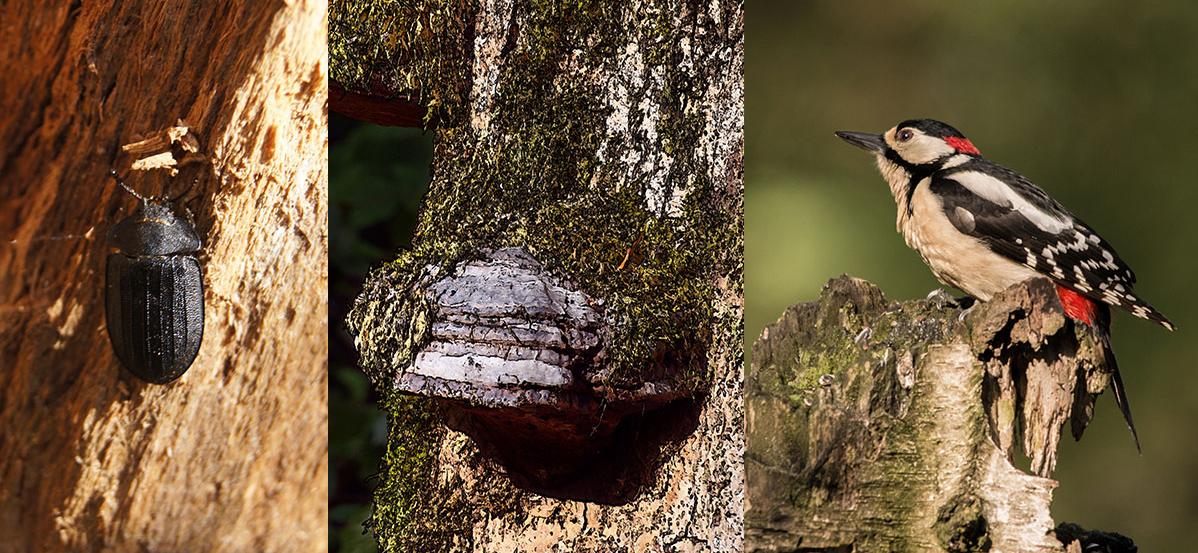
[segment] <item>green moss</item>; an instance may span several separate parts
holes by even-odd
[[[469,67],[476,6],[474,2],[462,0],[332,0],[329,5],[329,51],[331,80],[350,90],[389,96],[409,96],[429,108],[428,120],[449,124],[460,120],[469,90]]]
[[[427,246],[403,253],[395,260],[371,272],[346,321],[347,328],[355,340],[355,345],[360,355],[359,364],[375,386],[386,394],[395,376],[395,368],[410,365],[415,355],[428,341],[429,304],[422,291],[420,279],[429,277],[422,269],[437,260]]]
[[[461,435],[450,436],[444,427],[441,414],[430,399],[394,394],[383,403],[389,414],[389,432],[380,485],[374,493],[374,510],[366,525],[373,533],[382,552],[471,550],[470,533],[480,508],[492,517],[501,518],[518,510],[523,492],[517,489],[498,472],[490,468],[477,472],[468,483],[458,473],[469,472],[488,463],[471,443]],[[442,447],[456,448],[467,462],[445,474],[436,463]],[[461,441],[447,444],[446,440]]]
[[[488,137],[482,137],[469,125],[445,126],[438,132],[433,180],[414,249],[383,270],[400,286],[427,262],[450,266],[485,246],[524,246],[552,272],[569,279],[605,304],[606,313],[621,332],[609,353],[612,386],[637,386],[648,366],[671,354],[689,372],[680,379],[696,389],[704,378],[702,349],[710,337],[715,278],[737,263],[741,246],[738,229],[719,203],[729,201],[706,180],[695,151],[703,118],[683,108],[704,84],[670,73],[670,85],[658,100],[664,110],[657,130],[665,148],[676,153],[674,166],[666,178],[666,187],[692,189],[684,204],[685,223],[647,211],[643,198],[644,183],[619,182],[615,175],[623,168],[605,166],[596,158],[609,110],[595,84],[577,78],[557,79],[566,59],[580,54],[587,65],[612,64],[614,48],[625,40],[627,30],[618,25],[621,15],[605,2],[535,2],[523,22],[522,35],[501,74]],[[678,55],[673,44],[663,43],[653,57],[665,63]],[[640,32],[662,33],[663,20],[650,20]],[[441,108],[449,112],[467,109],[443,96]],[[419,86],[445,91],[453,84],[432,80]],[[575,51],[580,43],[588,46],[581,54]]]
[[[855,366],[876,361],[871,353],[862,349],[855,340],[856,334],[869,324],[872,332],[874,328],[888,327],[887,323],[867,322],[852,303],[821,302],[817,305],[826,311],[810,315],[822,321],[819,325],[797,330],[805,336],[802,340],[787,340],[777,345],[786,351],[774,354],[774,358],[783,361],[782,365],[765,372],[781,377],[770,382],[763,382],[769,391],[781,397],[802,397],[806,394],[821,387],[821,379],[827,375],[838,375],[846,373]],[[879,341],[875,333],[870,340]]]
[[[984,553],[989,551],[992,545],[992,541],[988,533],[988,523],[983,513],[982,501],[973,495],[955,496],[939,509],[935,526],[935,533],[942,546],[950,553]]]
[[[469,549],[470,532],[474,523],[475,509],[482,505],[490,516],[500,517],[517,509],[521,492],[492,470],[485,471],[468,484],[474,493],[467,493],[464,482],[456,476],[438,477],[437,457],[449,436],[439,411],[431,400],[393,393],[383,402],[388,415],[389,432],[379,487],[375,490],[372,514],[366,525],[373,533],[381,551],[444,551]],[[456,437],[464,442],[459,446],[477,455],[477,449],[460,435]],[[475,467],[488,462],[480,458],[471,460],[468,466]]]
[[[755,368],[753,379],[770,395],[785,399],[792,410],[774,427],[777,434],[764,439],[767,443],[786,443],[785,458],[774,460],[797,474],[804,474],[782,496],[800,510],[827,501],[828,492],[819,482],[840,482],[839,472],[863,461],[860,451],[852,450],[844,458],[845,448],[828,446],[828,421],[811,421],[807,417],[813,403],[830,398],[872,413],[874,417],[869,433],[886,433],[888,445],[896,449],[858,468],[861,492],[888,503],[885,512],[903,513],[887,523],[890,527],[911,524],[911,507],[919,504],[927,488],[916,485],[894,488],[887,483],[898,481],[911,482],[922,474],[934,473],[919,452],[935,449],[924,429],[931,421],[918,395],[910,398],[906,417],[887,417],[907,395],[900,387],[894,352],[910,350],[911,345],[944,335],[956,313],[938,310],[925,302],[890,303],[874,287],[861,288],[844,278],[831,280],[818,301],[796,306],[770,329],[770,343],[755,348],[756,361],[768,363]],[[861,544],[885,542],[895,550],[915,549],[916,545],[895,543],[893,533],[882,536],[861,536]],[[823,375],[833,375],[836,380],[829,395],[819,393]],[[818,461],[810,464],[784,465],[790,457]]]
[[[836,339],[825,342],[827,347],[814,351],[808,351],[800,370],[789,384],[792,388],[803,390],[814,390],[820,386],[820,379],[826,375],[836,375],[845,372],[855,365],[863,361],[860,350],[851,340],[843,336],[837,336]]]
[[[374,494],[374,510],[366,526],[373,531],[381,551],[447,550],[459,525],[444,526],[441,521],[458,519],[454,516],[455,506],[431,495],[432,488],[427,484],[434,480],[435,460],[445,431],[430,400],[397,395],[386,402],[389,432],[381,482]]]
[[[334,2],[330,7],[330,54],[334,81],[365,90],[380,82],[423,98],[438,123],[432,180],[412,249],[373,273],[348,322],[357,339],[363,365],[376,385],[391,382],[396,368],[408,365],[425,341],[428,308],[418,290],[425,266],[452,267],[486,247],[523,246],[548,269],[602,302],[604,313],[618,333],[607,341],[608,386],[636,387],[652,376],[649,372],[664,366],[675,367],[674,381],[685,389],[702,390],[707,384],[706,349],[714,330],[742,332],[740,319],[717,321],[713,310],[719,278],[739,285],[741,250],[738,192],[707,180],[708,161],[698,156],[704,117],[691,107],[709,86],[699,75],[682,74],[680,30],[672,27],[676,9],[664,2],[627,15],[629,6],[596,0],[534,0],[517,8],[518,25],[499,76],[487,130],[481,132],[466,122],[471,60],[470,45],[460,38],[473,32],[473,3],[429,0],[401,2]],[[618,68],[618,53],[631,35],[641,37],[647,63],[663,72],[666,85],[653,101],[660,115],[655,131],[673,162],[659,186],[689,190],[677,219],[650,212],[643,198],[648,182],[627,182],[622,161],[597,158],[610,110],[599,84],[579,75],[562,76],[566,65]],[[432,489],[428,474],[420,474],[423,451],[411,440],[440,441],[439,435],[411,436],[395,425],[435,423],[411,415],[412,404],[391,400],[392,443],[372,523],[385,549],[412,544],[403,541],[427,526],[467,533],[470,521],[446,518],[465,514]],[[380,17],[391,18],[386,37],[356,32]],[[515,495],[487,498],[489,513],[498,505],[516,506]],[[411,504],[434,496],[439,498],[416,517]],[[419,550],[441,550],[440,536],[420,543]],[[394,480],[406,478],[416,483],[409,489]],[[502,496],[512,487],[496,485]],[[635,105],[629,119],[640,118]]]

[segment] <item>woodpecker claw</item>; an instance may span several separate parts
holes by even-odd
[[[958,306],[958,300],[954,298],[947,292],[943,289],[937,288],[928,293],[925,298],[939,309],[946,309]]]
[[[969,306],[961,310],[957,318],[958,322],[960,323],[964,322],[967,317],[973,310],[976,306],[976,302],[971,301]],[[971,300],[973,298],[967,298]]]

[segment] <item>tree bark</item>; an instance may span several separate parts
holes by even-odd
[[[0,551],[315,551],[327,547],[327,327],[326,132],[327,62],[325,3],[316,1],[227,2],[5,2],[0,11],[0,267],[0,537]],[[106,177],[110,167],[128,173],[127,184],[144,195],[173,195],[192,212],[204,248],[200,258],[206,287],[204,339],[195,363],[179,381],[163,386],[142,383],[118,365],[104,329],[104,270],[107,230],[135,206],[135,200]],[[122,154],[121,148],[178,124],[199,144],[191,160],[183,145],[130,171],[131,161],[155,146],[147,141]]]
[[[347,321],[368,376],[385,393],[391,436],[370,525],[384,550],[457,551],[740,551],[743,529],[741,360],[742,8],[740,2],[496,2],[334,3],[331,10],[332,78],[347,89],[381,98],[417,99],[437,128],[432,182],[413,247],[371,274]]]
[[[391,98],[382,98],[368,94],[346,90],[333,83],[330,90],[330,110],[355,119],[377,125],[405,127],[423,127],[426,113],[425,107],[407,97]]]
[[[1021,283],[963,314],[942,291],[926,300],[890,303],[874,285],[844,276],[829,282],[818,301],[793,306],[757,340],[746,389],[749,422],[746,467],[748,477],[747,542],[749,551],[920,551],[1065,552],[1069,546],[1090,551],[1135,551],[1130,539],[1064,525],[1054,528],[1049,508],[1056,482],[1050,479],[1062,426],[1068,420],[1077,438],[1091,419],[1095,399],[1110,379],[1094,329],[1072,323],[1064,314],[1051,282],[1042,279]],[[1016,452],[1027,456],[1033,475],[1014,466]]]

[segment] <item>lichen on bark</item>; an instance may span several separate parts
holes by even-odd
[[[429,108],[427,120],[443,120],[449,125],[458,119],[469,90],[469,62],[475,10],[474,2],[458,0],[332,0],[329,4],[329,44],[330,80],[349,90],[390,98],[409,97]]]
[[[372,381],[384,389],[428,342],[429,305],[422,289],[432,279],[498,248],[520,248],[529,253],[555,277],[571,283],[601,304],[609,329],[602,385],[633,389],[665,365],[697,405],[706,405],[704,392],[740,367],[727,365],[740,325],[727,322],[739,310],[741,203],[741,5],[737,2],[684,3],[657,1],[628,3],[492,0],[475,5],[457,2],[335,3],[330,7],[332,74],[349,86],[419,97],[429,105],[428,124],[436,126],[433,178],[412,248],[374,271],[347,322]],[[499,517],[487,502],[516,493],[522,510],[543,499],[514,489],[490,467],[475,473],[425,478],[428,486],[405,488],[386,483],[413,473],[423,452],[420,436],[392,433],[380,502],[404,502],[425,507],[379,509],[371,522],[381,542],[427,547],[416,527],[458,528],[453,548],[468,549],[481,541],[477,523],[451,520],[453,509],[430,510],[429,503],[463,501],[464,509]],[[442,471],[451,471],[448,459],[486,465],[487,459],[453,432],[434,444]],[[389,396],[386,407],[393,415],[410,407],[409,399]],[[400,24],[372,25],[379,16],[400,18]],[[398,29],[399,35],[368,36],[376,28]],[[701,534],[740,534],[710,527]],[[631,543],[608,536],[603,543]]]
[[[748,482],[747,545],[750,551],[808,550],[967,551],[1064,551],[1065,545],[1055,537],[1049,507],[1056,482],[1049,478],[1063,424],[1072,420],[1075,436],[1091,420],[1093,403],[1109,378],[1102,354],[1091,347],[1095,330],[1067,320],[1050,281],[1039,279],[1017,285],[964,312],[943,291],[920,301],[890,302],[868,282],[842,276],[829,282],[818,300],[793,306],[757,340],[745,388],[749,421],[746,466]],[[1021,447],[1036,475],[1017,468],[1014,460]]]
[[[636,372],[638,364],[662,351],[691,351],[706,341],[716,278],[736,265],[739,255],[739,226],[729,205],[739,204],[735,193],[715,182],[710,160],[700,158],[704,127],[702,106],[710,75],[688,75],[672,65],[683,56],[674,40],[682,25],[670,21],[668,6],[649,6],[645,17],[598,3],[542,2],[530,7],[513,5],[510,25],[520,28],[502,59],[473,61],[501,66],[474,70],[495,79],[489,101],[476,98],[438,104],[445,114],[473,110],[470,124],[443,125],[438,130],[432,183],[413,249],[375,272],[388,290],[403,290],[429,264],[450,266],[475,254],[482,247],[524,246],[549,268],[604,301],[622,335],[612,356],[612,384]],[[617,75],[625,58],[613,56],[633,20],[634,44],[651,44],[650,53],[636,56],[644,66],[643,96],[613,99],[602,74]],[[390,346],[359,349],[395,352],[384,365],[401,366],[419,340],[420,302],[413,297],[411,304],[386,313],[412,324],[411,336],[373,334],[369,339],[386,340]],[[411,74],[419,90],[448,90],[462,77],[425,72]],[[461,21],[473,16],[464,6],[450,14],[451,2],[433,9],[448,21]],[[383,359],[373,362],[368,354],[362,361],[376,382],[382,380]],[[661,158],[647,171],[628,159],[643,153]],[[618,111],[626,110],[627,128],[614,130],[608,120]],[[646,197],[676,195],[674,205],[650,205]],[[629,115],[643,106],[648,105],[658,113]],[[698,385],[702,368],[690,365]],[[411,6],[424,15],[427,6]],[[423,57],[417,64],[436,65]]]

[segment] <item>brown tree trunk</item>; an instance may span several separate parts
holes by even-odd
[[[20,0],[0,5],[0,277],[0,551],[315,551],[327,547],[327,354],[326,9],[323,1],[125,2],[66,3]],[[107,177],[110,166],[127,172],[130,159],[119,148],[181,121],[198,140],[200,160],[180,167],[177,179],[168,182],[166,170],[132,171],[127,182],[140,193],[183,195],[203,243],[206,320],[203,345],[192,367],[179,381],[164,386],[145,384],[119,367],[105,333],[103,284],[107,229],[136,203]]]
[[[386,551],[739,551],[742,539],[743,433],[741,334],[742,5],[736,1],[536,2],[498,0],[482,2],[333,3],[331,17],[334,82],[367,97],[419,101],[437,130],[433,177],[414,246],[372,273],[348,320],[366,371],[387,396],[391,435],[370,525]],[[357,101],[343,105],[353,116],[388,122],[398,111]]]

